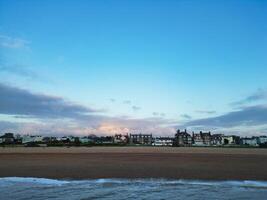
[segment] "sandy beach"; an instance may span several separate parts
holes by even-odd
[[[267,149],[224,148],[169,148],[147,147],[74,147],[68,148],[64,147],[34,148],[26,148],[22,147],[14,148],[0,147],[0,177],[9,177],[13,176],[24,177],[42,177],[47,178],[70,179],[107,178],[159,178],[182,179],[200,179],[223,180],[233,179],[240,180],[267,180]]]

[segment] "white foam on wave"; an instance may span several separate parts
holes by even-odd
[[[257,187],[266,188],[267,190],[267,181],[263,181],[247,180],[229,180],[219,181],[201,180],[189,180],[182,179],[178,180],[171,180],[164,183],[171,184],[184,184],[195,185],[218,186],[222,186],[239,187]]]
[[[175,185],[179,184],[184,185],[192,185],[209,186],[213,186],[224,187],[222,186],[229,187],[244,187],[267,188],[267,181],[243,180],[245,181],[239,180],[225,180],[220,181],[202,180],[193,180],[179,179],[175,180],[165,179],[153,179],[155,178],[147,179],[116,179],[118,178],[111,179],[107,179],[103,178],[105,179],[93,179],[85,180],[75,181],[76,183],[91,184],[156,184],[163,185],[167,184],[170,185],[171,184]]]
[[[60,185],[58,186],[65,184],[70,183],[69,181],[53,179],[42,178],[26,177],[3,177],[5,178],[0,178],[0,182],[4,181],[4,182],[21,183],[33,183],[49,185]]]
[[[230,180],[220,181],[200,180],[189,180],[181,179],[177,180],[161,179],[94,179],[92,180],[85,180],[83,181],[84,183],[89,182],[87,183],[102,184],[110,183],[115,184],[164,184],[175,184],[193,185],[212,186],[217,186],[236,187],[255,187],[266,188],[267,190],[267,181],[243,180],[245,181],[239,180]]]
[[[267,181],[243,180],[245,181],[237,180],[214,181],[204,180],[192,180],[180,179],[176,180],[164,179],[153,179],[155,178],[149,179],[120,179],[116,178],[112,179],[98,179],[76,180],[66,180],[50,179],[44,178],[24,177],[3,177],[5,178],[0,178],[0,184],[1,182],[24,183],[32,183],[48,185],[58,185],[58,186],[71,183],[72,184],[97,184],[95,185],[102,184],[154,184],[158,184],[162,185],[167,184],[175,184],[191,185],[214,186],[218,186],[223,187],[221,186],[230,187],[245,187],[266,188],[267,190]]]

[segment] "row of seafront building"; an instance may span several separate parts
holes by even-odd
[[[199,133],[192,132],[191,134],[186,131],[188,130],[181,131],[177,130],[176,134],[172,137],[155,137],[151,134],[116,134],[113,136],[103,136],[99,137],[95,135],[92,135],[80,137],[71,136],[55,137],[50,137],[38,135],[15,135],[12,133],[6,133],[0,136],[0,144],[21,144],[25,145],[32,144],[37,144],[45,146],[48,145],[48,146],[81,145],[135,145],[158,146],[176,146],[180,147],[195,146],[258,146],[267,147],[267,136],[241,137],[234,135],[212,134],[209,132],[204,132],[200,131]]]

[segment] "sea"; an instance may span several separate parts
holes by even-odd
[[[39,178],[5,177],[7,178],[0,178],[0,200],[42,200],[46,199],[67,200],[116,199],[114,200],[127,199],[162,199],[201,200],[212,199],[221,200],[240,199],[267,200],[267,181],[234,181],[236,180],[218,181],[190,180],[147,179],[101,179],[79,180],[62,180]]]

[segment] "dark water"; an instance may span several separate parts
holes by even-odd
[[[68,199],[136,199],[187,199],[191,200],[212,199],[256,199],[267,199],[267,182],[259,181],[222,181],[178,180],[152,179],[101,179],[77,181],[73,180],[58,180],[38,178],[26,178],[8,177],[6,178],[0,178],[0,199],[3,200],[7,199],[16,200],[43,199],[55,199],[59,200]]]

